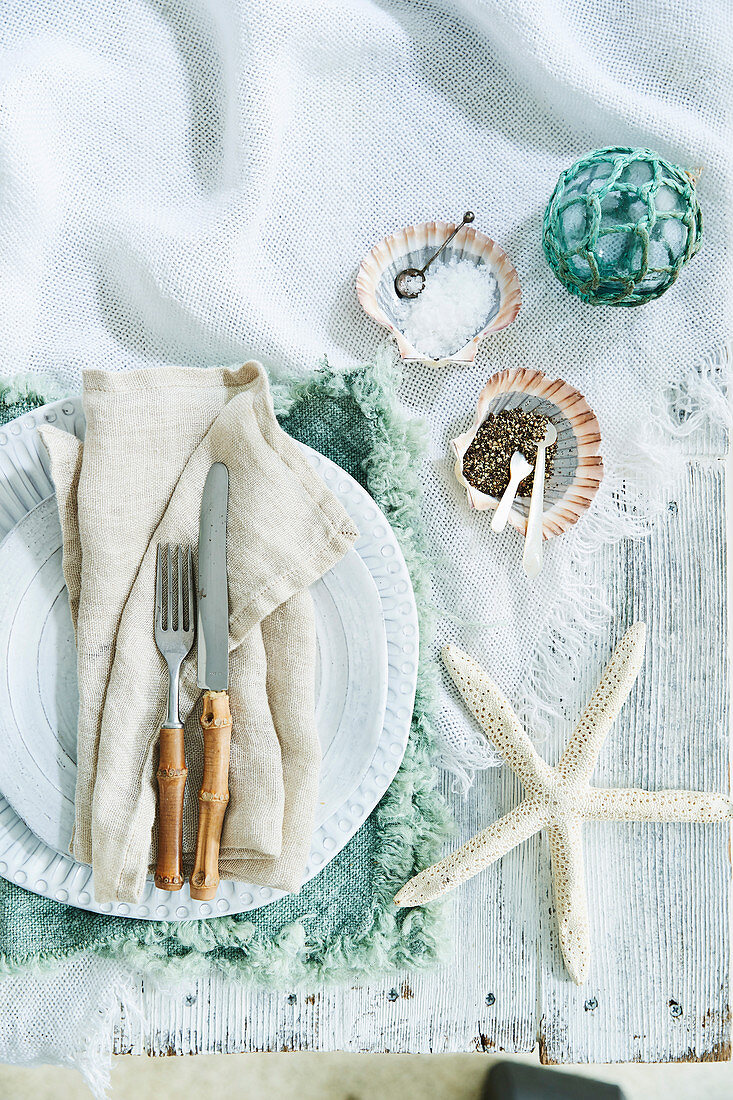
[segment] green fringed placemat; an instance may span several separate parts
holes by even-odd
[[[398,910],[393,903],[394,894],[415,872],[432,862],[451,824],[436,787],[434,741],[431,724],[435,687],[424,656],[420,663],[417,693],[408,748],[398,775],[374,812],[342,852],[299,893],[251,913],[194,922],[151,922],[103,916],[55,903],[0,879],[0,969],[10,973],[43,966],[85,950],[125,956],[147,971],[170,966],[196,974],[203,969],[202,956],[220,970],[271,987],[323,980],[348,980],[401,967],[414,968],[431,964],[439,955],[443,919],[440,904],[424,910]],[[422,653],[431,630],[429,582],[422,539],[417,472],[423,437],[420,427],[405,420],[398,411],[396,393],[399,375],[391,356],[384,356],[347,374],[332,371],[326,364],[308,378],[276,385],[273,392],[278,418],[288,433],[331,458],[367,488],[387,516],[398,537],[412,577],[420,616]],[[0,386],[0,424],[60,395],[43,395],[16,385]]]

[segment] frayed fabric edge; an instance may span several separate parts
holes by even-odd
[[[714,425],[729,434],[733,423],[730,394],[733,383],[733,349],[730,343],[703,358],[697,368],[670,385],[650,411],[645,439],[623,467],[607,473],[595,504],[568,541],[569,581],[536,645],[517,707],[521,717],[538,740],[542,740],[556,723],[565,720],[559,687],[587,644],[603,640],[615,615],[609,596],[608,585],[599,579],[587,580],[593,560],[609,544],[645,538],[667,505],[665,485],[678,476],[690,458],[679,444]]]
[[[38,407],[66,396],[58,387],[50,383],[46,385],[44,381],[37,376],[29,374],[20,374],[10,378],[0,377],[0,403],[6,406],[27,402],[30,407]]]
[[[74,1022],[75,1043],[72,1048],[65,1043],[54,1050],[41,1050],[33,1057],[21,1060],[23,1065],[58,1065],[73,1069],[81,1074],[96,1100],[107,1100],[111,1083],[111,1058],[113,1053],[116,1029],[119,1025],[121,1012],[132,1022],[143,1023],[142,988],[139,976],[129,968],[115,967],[114,977],[103,984],[99,982],[99,996],[90,996],[84,1010]],[[44,955],[29,962],[0,960],[0,974],[24,982],[28,980],[70,983],[70,971],[79,965],[80,952],[69,956]],[[101,956],[90,951],[89,963],[92,967],[103,965]],[[3,1055],[10,1051],[4,1046]]]

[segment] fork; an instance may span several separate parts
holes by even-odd
[[[195,593],[192,551],[181,546],[158,545],[156,567],[155,642],[168,666],[169,678],[168,714],[159,734],[159,764],[157,775],[159,795],[158,840],[155,884],[160,890],[179,891],[183,886],[182,843],[183,802],[187,771],[185,762],[184,733],[178,710],[180,665],[194,643]],[[164,601],[164,576],[167,581]]]

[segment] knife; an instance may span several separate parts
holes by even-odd
[[[190,896],[197,901],[211,900],[216,894],[219,883],[218,862],[222,826],[229,799],[228,777],[232,723],[228,693],[228,654],[229,620],[226,554],[226,535],[229,475],[226,465],[219,462],[212,464],[206,479],[201,506],[198,551],[197,647],[197,685],[204,689],[202,714],[200,719],[204,742],[204,763],[202,783],[199,795],[199,815],[194,869],[190,881]]]

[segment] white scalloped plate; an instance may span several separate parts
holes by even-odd
[[[0,743],[3,747],[4,765],[0,786],[3,795],[36,836],[59,853],[67,854],[73,829],[76,776],[76,726],[78,699],[74,637],[62,569],[62,539],[55,496],[47,498],[26,514],[0,544],[0,649],[6,674],[0,677]],[[316,619],[317,656],[316,677],[316,721],[321,741],[322,760],[315,825],[322,825],[354,791],[366,773],[381,735],[387,688],[387,647],[380,598],[370,572],[357,552],[351,551],[312,587]],[[194,804],[196,793],[189,784],[185,796]],[[360,731],[357,739],[347,736],[353,729]]]
[[[0,797],[0,874],[36,892],[86,909],[151,919],[188,919],[250,910],[278,899],[280,891],[229,881],[222,883],[217,899],[210,904],[191,901],[187,886],[173,897],[149,883],[138,906],[94,904],[90,868],[63,854],[69,829],[75,767],[75,653],[61,570],[60,535],[52,491],[46,454],[34,428],[45,419],[84,437],[84,420],[79,399],[49,405],[12,423],[0,435],[0,537],[15,527],[0,548],[2,678],[0,682],[0,739],[13,747],[0,783],[15,807]],[[338,853],[370,813],[397,772],[407,742],[417,670],[417,617],[409,575],[390,525],[369,496],[348,474],[324,457],[304,447],[313,464],[353,517],[361,533],[355,549],[314,588],[319,646],[318,703],[324,755],[315,833],[305,878],[312,878]],[[20,724],[11,718],[22,697],[33,697],[31,749],[24,745]],[[28,630],[13,628],[19,621],[32,624]],[[388,683],[384,677],[385,639]]]

